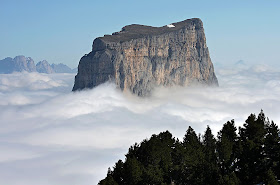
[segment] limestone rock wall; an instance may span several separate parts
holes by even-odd
[[[154,87],[159,86],[170,86],[174,85],[187,86],[193,83],[218,86],[218,82],[214,72],[213,64],[212,64],[206,42],[203,25],[200,19],[190,19],[181,22],[171,24],[175,27],[168,27],[166,26],[157,28],[139,25],[132,25],[124,27],[122,31],[109,36],[100,37],[94,40],[92,52],[82,57],[79,64],[78,73],[75,79],[74,91],[86,88],[91,88],[110,80],[114,81],[119,88],[123,90],[128,90],[140,96],[144,96],[149,95]]]

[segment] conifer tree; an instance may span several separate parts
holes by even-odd
[[[240,128],[240,140],[241,152],[239,155],[240,160],[238,165],[240,169],[239,174],[240,179],[243,184],[251,184],[253,183],[258,184],[263,182],[264,175],[265,171],[265,167],[264,144],[264,140],[266,133],[265,127],[266,123],[266,118],[262,110],[257,117],[252,113],[245,122],[244,128]]]
[[[237,137],[236,130],[237,130],[234,124],[234,120],[231,120],[224,124],[222,129],[218,134],[217,151],[218,149],[218,160],[221,172],[222,177],[221,182],[223,184],[238,184],[238,180],[234,172],[235,172],[237,157]]]
[[[279,169],[280,147],[279,128],[273,121],[270,123],[262,111],[257,117],[252,113],[245,122],[242,128],[239,128],[239,135],[236,134],[236,128],[234,124],[234,120],[229,121],[223,125],[223,129],[218,133],[217,142],[209,126],[202,137],[196,135],[195,131],[190,126],[184,137],[182,142],[175,140],[170,132],[166,131],[152,137],[130,147],[124,162],[120,160],[116,163],[112,171],[109,167],[106,178],[99,182],[100,185],[140,185],[144,184],[165,185],[173,184],[180,185],[194,184],[199,185],[217,185],[235,185],[239,184],[244,185],[258,184],[279,185],[279,179],[280,173]]]
[[[203,166],[204,166],[203,176],[204,180],[204,184],[215,185],[219,182],[220,182],[220,176],[219,169],[217,161],[216,145],[216,141],[209,126],[207,126],[207,128],[203,137],[203,144],[204,158],[204,162]]]
[[[266,170],[270,170],[276,175],[278,180],[280,180],[280,137],[279,135],[280,133],[277,125],[272,121],[271,125],[268,121],[268,123],[266,129],[267,129],[267,133],[265,139],[265,143],[264,147],[266,160]]]
[[[108,170],[106,178],[100,181],[99,184],[100,185],[118,185],[118,184],[114,179],[112,175],[112,172],[110,168],[108,168]]]
[[[142,178],[143,169],[141,163],[134,157],[129,157],[126,159],[126,163],[124,165],[124,174],[125,172],[124,180],[124,184],[132,185],[136,185],[141,184]]]
[[[186,164],[185,157],[186,153],[186,149],[184,148],[183,143],[180,142],[179,139],[177,139],[174,144],[174,147],[171,154],[172,158],[172,171],[171,169],[172,177],[172,181],[174,181],[180,184],[181,182],[181,184],[185,181],[184,178],[184,171]]]
[[[115,165],[113,169],[112,176],[116,182],[117,183],[120,185],[124,184],[125,175],[126,175],[125,171],[124,168],[125,170],[124,163],[123,164],[122,160],[119,160]]]
[[[202,172],[204,160],[203,148],[202,144],[199,139],[194,130],[190,127],[189,127],[183,139],[183,145],[185,149],[184,157],[183,159],[184,163],[182,171],[183,173],[183,179],[184,183],[191,184],[203,184],[203,179]]]

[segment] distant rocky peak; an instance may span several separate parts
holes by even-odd
[[[50,65],[46,60],[42,60],[44,61],[41,61],[36,64],[36,68],[37,72],[42,73],[48,73],[46,74],[54,73],[54,71],[52,67]]]
[[[29,61],[33,61],[34,63],[34,60],[30,57],[26,57],[26,60]]]
[[[73,70],[71,68],[64,64],[60,63],[58,64],[53,64],[50,66],[54,69],[55,73],[73,73]]]
[[[13,58],[11,57],[7,57],[4,59],[0,60],[0,74],[7,74],[15,72],[20,72],[25,71],[30,72],[49,73],[75,73],[77,72],[77,68],[73,69],[70,68],[66,65],[61,63],[59,64],[54,64],[50,65],[46,60],[39,61],[36,66],[34,60],[30,57],[26,57],[23,55],[19,55]]]
[[[26,57],[22,55],[19,55],[15,57],[14,60],[26,60]]]
[[[45,60],[41,60],[43,61],[39,61],[38,64],[47,65],[51,65]]]

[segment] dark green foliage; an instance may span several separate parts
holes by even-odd
[[[254,114],[251,114],[245,122],[242,128],[239,128],[239,134],[236,133],[237,130],[233,120],[229,121],[223,125],[222,130],[218,132],[217,140],[208,125],[203,137],[198,136],[190,126],[187,130],[182,142],[174,138],[170,132],[163,132],[158,135],[152,135],[152,137],[130,147],[124,163],[120,160],[116,163],[112,170],[109,168],[106,178],[99,182],[100,185],[144,185],[148,184],[159,185],[168,185],[172,184],[181,185],[248,185],[258,184],[279,185],[280,171],[280,143],[279,130],[277,126],[274,122],[270,122],[261,111],[257,118]]]
[[[222,129],[218,134],[217,150],[218,154],[218,163],[220,167],[221,183],[224,184],[238,184],[238,181],[236,176],[234,172],[235,172],[237,156],[237,137],[236,130],[237,130],[234,124],[234,120],[231,120],[224,124]]]
[[[204,183],[216,185],[217,183],[220,179],[219,167],[218,166],[216,148],[216,141],[209,126],[207,126],[207,128],[203,137],[203,148],[204,158],[203,169],[202,174],[203,172]]]
[[[181,169],[179,170],[183,173],[181,177],[182,177],[181,181],[179,181],[181,185],[185,183],[190,184],[203,184],[203,176],[202,171],[204,163],[204,159],[203,146],[195,132],[191,127],[189,127],[186,134],[185,135],[183,141],[184,151],[183,160],[182,160],[184,163]]]
[[[272,121],[271,125],[268,121],[267,128],[267,133],[265,139],[265,143],[264,148],[266,159],[266,169],[271,169],[273,174],[277,175],[277,178],[280,179],[280,140],[279,133],[280,133],[277,125]]]
[[[266,119],[262,110],[258,117],[252,114],[249,116],[244,125],[244,128],[240,128],[240,146],[239,161],[238,165],[240,169],[239,174],[240,179],[243,184],[257,184],[264,181],[265,167],[265,160],[264,143],[266,132],[265,126],[266,124]]]
[[[264,183],[268,185],[279,185],[279,183],[277,181],[277,177],[276,179],[275,175],[271,169],[270,169],[266,172],[265,176]]]
[[[128,182],[125,184],[134,185],[139,184],[139,181],[140,183],[142,179],[141,179],[143,172],[143,168],[141,164],[136,158],[135,156],[131,157],[128,157],[125,164],[124,165],[124,174],[120,174],[123,175],[124,182]],[[122,182],[118,182],[121,184],[122,184]]]
[[[113,173],[109,167],[107,174],[107,177],[99,182],[100,185],[118,185],[118,184],[115,180],[113,176]]]

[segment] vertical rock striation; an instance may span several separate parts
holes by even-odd
[[[102,37],[96,38],[93,43],[92,50],[89,54],[82,57],[79,63],[78,69],[78,73],[75,78],[75,83],[72,91],[88,88],[92,88],[109,80],[114,81],[119,88],[123,90],[128,90],[140,96],[144,96],[149,95],[154,87],[159,86],[170,86],[175,85],[186,86],[195,83],[218,86],[218,83],[210,57],[207,45],[202,22],[200,19],[195,18],[161,27],[155,27],[139,25],[133,25],[125,26],[121,31]]]

